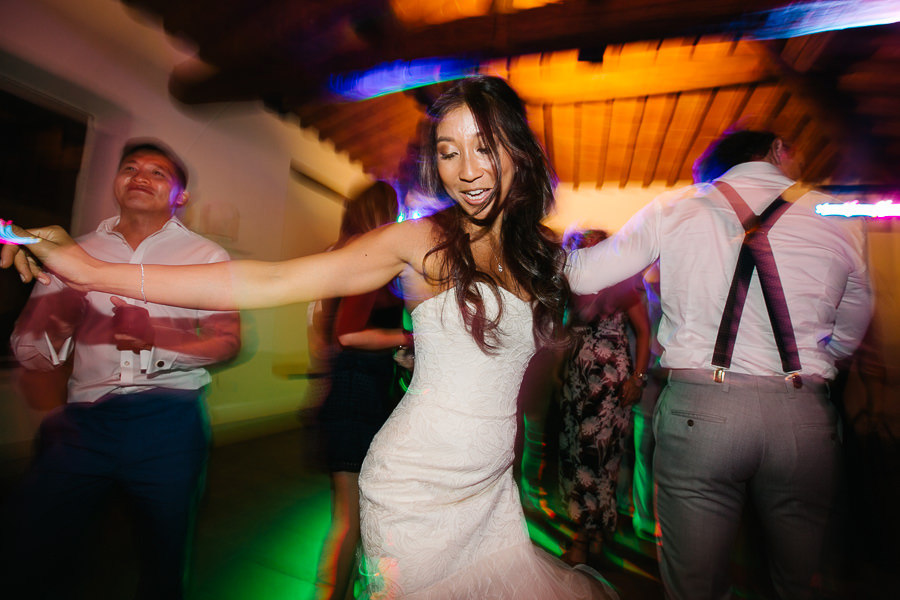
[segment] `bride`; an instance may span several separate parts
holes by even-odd
[[[431,106],[419,157],[419,184],[424,195],[451,202],[449,207],[427,218],[384,226],[335,251],[281,262],[242,261],[186,266],[108,264],[86,255],[59,227],[41,228],[28,232],[45,240],[20,253],[18,246],[4,246],[0,266],[9,267],[13,262],[25,279],[47,280],[35,259],[79,289],[94,289],[159,303],[215,310],[257,308],[369,292],[399,276],[415,331],[416,367],[409,391],[374,440],[360,472],[363,567],[368,598],[485,599],[618,598],[598,574],[585,566],[573,569],[531,544],[512,471],[518,389],[527,365],[537,346],[555,343],[568,296],[568,286],[562,274],[566,254],[541,222],[553,203],[554,177],[544,152],[529,127],[522,101],[503,79],[481,76],[458,81]]]

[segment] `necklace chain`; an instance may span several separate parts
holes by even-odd
[[[504,269],[502,264],[500,260],[495,253],[493,245],[490,245],[491,252],[494,259],[495,260],[497,265],[497,269],[499,273],[502,273]]]

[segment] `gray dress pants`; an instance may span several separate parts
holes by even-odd
[[[779,598],[809,598],[822,567],[826,536],[836,517],[841,454],[837,414],[828,397],[827,384],[820,378],[806,377],[800,390],[782,377],[763,377],[726,373],[724,383],[713,382],[713,371],[673,370],[658,402],[653,423],[656,442],[654,465],[657,487],[657,510],[661,530],[660,569],[667,598],[681,600],[730,599],[730,566],[745,501],[751,497],[763,526],[772,582]]]

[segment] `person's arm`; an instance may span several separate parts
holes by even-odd
[[[857,349],[864,337],[873,313],[873,300],[866,270],[862,268],[851,273],[845,287],[845,291],[837,308],[834,326],[830,337],[827,342],[827,350],[837,359],[848,357]]]
[[[627,307],[626,313],[633,330],[635,339],[635,359],[634,372],[623,385],[623,399],[629,404],[636,402],[640,399],[645,385],[649,367],[650,355],[650,338],[651,330],[649,317],[646,308],[639,297]],[[641,373],[646,377],[640,378]]]
[[[44,371],[54,369],[64,365],[71,353],[74,332],[84,316],[86,305],[85,295],[69,288],[54,278],[50,284],[36,286],[19,316],[10,339],[10,345],[20,365],[27,369]]]
[[[240,261],[182,266],[140,265],[106,263],[89,256],[59,228],[42,228],[27,231],[46,240],[28,247],[47,267],[77,289],[91,289],[162,304],[210,310],[229,310],[271,307],[329,297],[356,295],[382,287],[399,274],[421,248],[422,237],[429,235],[430,225],[415,221],[405,221],[371,231],[338,250],[280,262]],[[34,265],[26,263],[26,256],[15,247],[3,247],[0,266],[8,267],[14,262],[24,280],[35,275]]]
[[[343,335],[361,331],[366,328],[377,300],[379,292],[377,290],[364,294],[341,298],[336,311],[334,327],[335,336],[339,339]]]
[[[407,345],[409,344],[410,338],[409,333],[400,328],[394,329],[381,329],[371,328],[345,334],[338,337],[341,346],[354,348],[364,350],[379,350]]]
[[[236,356],[241,347],[240,328],[240,315],[236,312],[209,312],[201,315],[199,327],[195,330],[164,327],[155,327],[155,345],[150,351],[148,373],[165,370],[208,366],[229,360]]]
[[[830,337],[826,341],[826,349],[837,360],[851,356],[862,342],[870,325],[874,312],[874,301],[869,274],[868,245],[865,222],[861,220],[849,220],[838,218],[837,222],[846,242],[846,259],[850,267],[843,294],[836,310],[834,324]],[[827,196],[819,195],[826,199],[831,199]],[[811,193],[812,198],[818,196]]]
[[[341,298],[339,303],[335,320],[335,336],[342,347],[363,350],[381,350],[406,345],[410,340],[398,323],[398,328],[385,328],[367,327],[380,295],[385,292],[380,289],[365,294]]]
[[[565,270],[572,292],[581,295],[592,294],[625,280],[641,271],[656,260],[659,254],[658,223],[662,206],[659,201],[655,200],[643,208],[627,222],[619,232],[594,246],[577,250],[570,255]]]
[[[240,347],[240,318],[238,312],[201,311],[197,317],[191,314],[179,319],[165,319],[165,324],[161,324],[159,319],[154,319],[144,306],[130,304],[121,298],[112,295],[111,300],[115,306],[113,320],[113,339],[118,350],[136,352],[149,351],[149,372],[205,366],[234,358]]]

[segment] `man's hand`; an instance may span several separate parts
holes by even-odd
[[[45,331],[55,349],[59,349],[66,340],[74,335],[76,329],[83,319],[85,311],[89,309],[86,295],[66,288],[57,294],[52,311],[48,312]]]
[[[110,299],[114,306],[113,326],[114,338],[118,350],[131,350],[135,352],[153,349],[155,334],[149,313],[145,308],[127,303],[124,299],[111,295]]]

